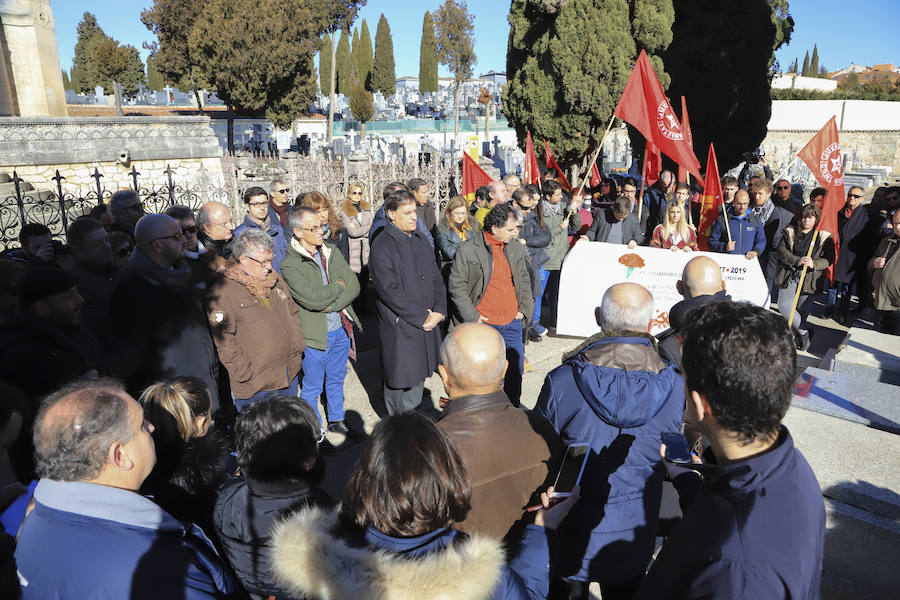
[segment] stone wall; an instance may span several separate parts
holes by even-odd
[[[12,117],[0,118],[0,172],[16,173],[38,189],[51,189],[56,186],[52,179],[57,169],[66,180],[66,186],[96,185],[91,175],[96,167],[103,175],[100,184],[108,190],[132,186],[130,173],[133,168],[141,173],[140,181],[165,182],[167,164],[173,171],[172,178],[178,183],[222,185],[221,149],[208,117],[191,116],[187,117],[150,117],[34,118]]]
[[[846,163],[846,170],[877,167],[890,167],[894,173],[900,172],[900,131],[839,131],[839,137],[842,151],[850,162]],[[809,141],[816,131],[769,131],[762,144],[766,151],[766,157],[775,172],[783,168]]]

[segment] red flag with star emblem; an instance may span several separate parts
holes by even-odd
[[[681,123],[677,119],[648,58],[643,49],[638,58],[620,99],[613,113],[639,130],[646,140],[651,141],[664,154],[683,167],[702,184],[703,180],[700,174],[700,164],[685,136]]]
[[[681,122],[684,132],[685,138],[692,150],[693,146],[693,140],[686,103],[686,99],[682,95],[681,100],[682,109],[681,116]],[[687,171],[683,166],[679,165],[677,179],[680,182],[687,182],[688,178]]]
[[[846,201],[843,179],[843,158],[840,148],[836,118],[834,115],[797,155],[806,164],[820,185],[827,190],[819,224],[816,230],[830,233],[835,243],[835,263],[836,263],[839,243],[837,227],[837,214]],[[825,272],[829,279],[833,281],[833,265]]]

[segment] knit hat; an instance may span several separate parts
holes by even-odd
[[[18,289],[19,302],[22,307],[26,307],[38,301],[59,293],[69,290],[77,284],[77,279],[70,273],[60,268],[38,267],[28,269],[21,277]]]

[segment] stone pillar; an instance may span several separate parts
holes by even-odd
[[[0,68],[0,115],[21,116],[67,116],[67,111],[53,17],[49,0],[0,0],[0,60],[3,64]]]

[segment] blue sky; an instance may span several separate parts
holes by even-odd
[[[900,19],[900,3],[896,0],[858,0],[850,4],[843,0],[794,0],[789,6],[796,23],[791,43],[776,54],[784,68],[796,57],[802,62],[804,53],[818,43],[820,62],[833,71],[852,62],[859,64],[890,63],[900,64],[900,36],[895,32]],[[85,10],[94,13],[105,32],[121,42],[135,45],[146,56],[141,44],[154,38],[139,20],[141,11],[152,4],[152,0],[120,0],[116,2],[92,0],[51,0],[62,67],[70,69],[76,38],[76,28]],[[423,15],[426,10],[434,11],[441,0],[422,0],[408,4],[394,0],[370,0],[360,13],[356,26],[365,18],[374,37],[379,17],[383,12],[392,30],[397,75],[418,75],[419,47]],[[498,0],[476,0],[469,2],[469,9],[475,16],[476,62],[475,75],[491,70],[504,71],[508,32],[507,14],[509,3]],[[440,75],[448,75],[444,67],[440,67]]]

